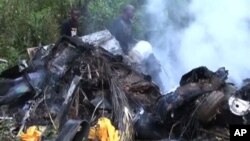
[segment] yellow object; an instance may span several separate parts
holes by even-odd
[[[27,133],[21,133],[20,135],[21,141],[40,141],[41,139],[41,137],[42,133],[38,130],[36,126],[32,126],[28,128],[26,132]]]
[[[119,138],[119,133],[111,123],[111,121],[107,118],[103,117],[99,119],[98,120],[98,121],[95,127],[91,127],[90,130],[89,136],[87,137],[91,140],[93,140],[97,139],[101,141],[119,141],[120,137]]]

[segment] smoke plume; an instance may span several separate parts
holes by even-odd
[[[240,85],[243,79],[250,77],[250,62],[248,58],[250,55],[250,32],[249,28],[250,10],[250,0],[215,0],[217,1],[205,0],[148,0],[147,5],[145,9],[148,14],[150,28],[150,40],[154,47],[156,56],[160,61],[163,67],[162,79],[166,90],[170,89],[177,85],[182,75],[187,72],[196,67],[205,66],[210,70],[215,71],[219,68],[225,66],[229,71],[229,81]]]

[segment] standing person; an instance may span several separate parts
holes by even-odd
[[[80,11],[77,9],[71,9],[70,14],[70,19],[68,19],[65,21],[63,23],[60,27],[61,31],[61,35],[74,36],[75,36],[79,35],[78,24],[78,20],[80,15]]]
[[[127,55],[129,50],[130,44],[133,43],[132,32],[132,22],[131,22],[134,16],[135,9],[133,5],[128,4],[128,5],[125,6],[122,11],[122,15],[112,22],[111,26],[109,28],[110,33],[118,40],[122,49],[123,53]]]

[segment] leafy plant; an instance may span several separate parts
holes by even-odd
[[[0,0],[0,58],[4,58],[9,61],[8,65],[15,63],[19,55],[26,52],[26,48],[31,47],[37,46],[42,43],[43,45],[53,43],[59,38],[59,26],[64,20],[68,18],[70,9],[73,7],[78,7],[81,11],[80,25],[79,27],[82,34],[85,34],[105,29],[111,22],[116,17],[120,15],[122,6],[128,3],[132,3],[137,7],[143,3],[142,0],[31,0]],[[140,19],[137,17],[135,25],[135,31],[143,32],[143,30],[140,23]],[[6,65],[0,65],[0,71],[4,68],[6,68]]]

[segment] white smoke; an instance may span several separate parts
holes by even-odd
[[[146,21],[149,23],[148,28],[150,36],[150,40],[154,47],[154,52],[157,59],[161,62],[162,68],[161,77],[163,82],[164,82],[163,86],[165,87],[162,91],[168,91],[174,88],[178,83],[184,71],[178,60],[177,53],[180,47],[181,36],[180,32],[179,27],[176,26],[176,22],[180,23],[179,21],[186,16],[187,12],[187,5],[188,1],[182,0],[181,4],[179,0],[148,0],[145,12],[146,10],[148,20]]]
[[[250,61],[248,61],[248,57],[250,52],[250,32],[248,28],[248,21],[250,14],[250,10],[249,8],[250,4],[250,0],[215,0],[217,1],[205,0],[202,1],[198,0],[193,0],[190,6],[190,10],[195,16],[195,21],[186,29],[182,38],[181,49],[178,54],[180,59],[182,63],[185,67],[185,69],[191,69],[198,66],[202,65],[206,65],[210,69],[215,70],[222,66],[224,66],[228,69],[231,80],[238,84],[244,79],[250,76]]]
[[[239,85],[243,79],[250,77],[250,63],[249,59],[250,53],[250,32],[249,28],[250,10],[250,0],[193,0],[189,2],[189,0],[148,0],[147,5],[147,12],[151,13],[151,26],[158,29],[162,32],[160,35],[154,34],[151,35],[152,42],[155,48],[155,52],[157,57],[161,62],[165,70],[166,75],[162,75],[167,90],[177,85],[182,75],[194,68],[201,66],[205,66],[214,71],[223,66],[229,70],[229,75],[230,81]],[[192,20],[188,22],[187,17]],[[165,24],[164,28],[160,27]]]

